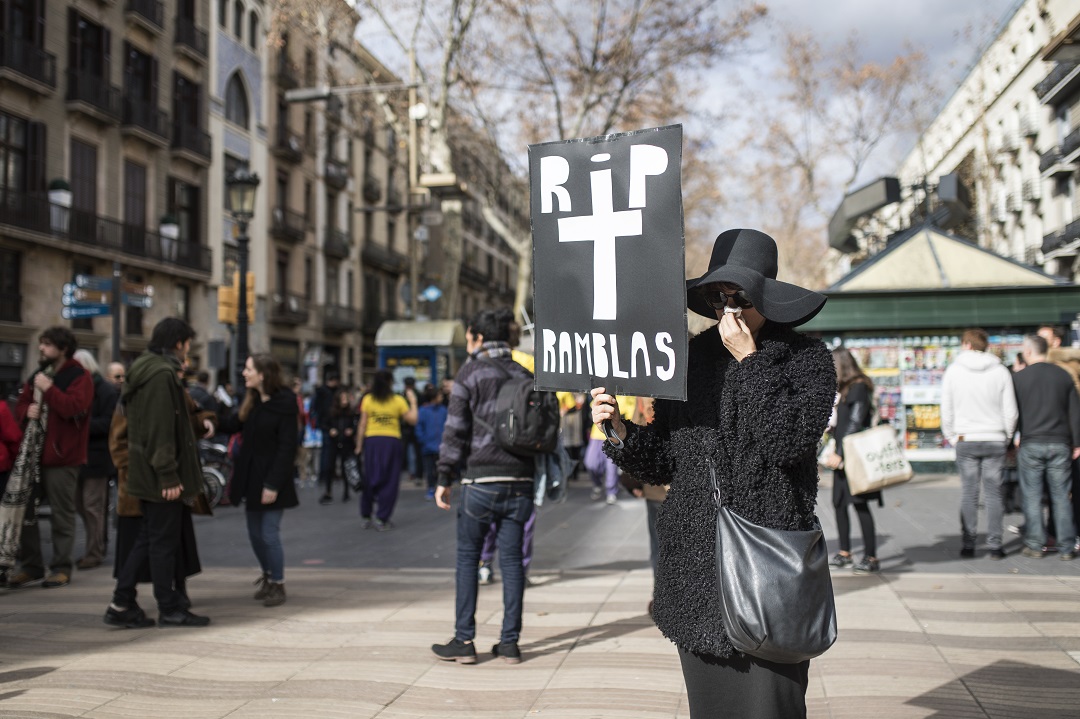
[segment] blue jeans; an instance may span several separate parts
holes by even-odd
[[[481,552],[485,536],[492,524],[496,526],[503,591],[504,615],[500,643],[517,643],[521,632],[523,599],[525,583],[522,562],[522,544],[525,524],[533,510],[533,482],[501,482],[463,485],[458,510],[457,533],[456,600],[455,637],[462,641],[472,641],[475,636],[475,615],[478,591],[478,571]]]
[[[962,542],[964,548],[974,549],[977,536],[978,503],[981,488],[984,493],[987,518],[987,548],[1000,549],[1002,545],[1002,534],[1004,507],[1003,496],[1004,465],[1006,450],[1005,442],[977,442],[961,441],[956,444],[956,461],[961,480],[961,503],[960,507]]]
[[[1042,510],[1043,483],[1045,479],[1049,492],[1052,515],[1055,523],[1058,545],[1062,547],[1071,546],[1075,539],[1076,534],[1073,515],[1069,497],[1072,482],[1071,469],[1071,448],[1065,444],[1033,443],[1022,443],[1018,453],[1018,467],[1023,500],[1023,510],[1026,527],[1024,542],[1029,549],[1040,550],[1046,543],[1046,533]]]
[[[271,581],[279,583],[284,581],[284,555],[280,532],[280,526],[284,510],[246,511],[247,526],[250,542],[264,574],[269,574]]]

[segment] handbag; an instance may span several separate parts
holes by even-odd
[[[343,467],[345,478],[353,492],[361,492],[363,485],[363,474],[358,457],[354,454],[348,454],[343,461]]]
[[[832,467],[828,464],[827,460],[835,451],[836,447],[834,438],[831,435],[823,444],[817,456],[817,463],[821,469],[832,470]]]
[[[724,504],[712,461],[709,465],[717,508],[716,541],[716,579],[724,622],[732,647],[745,654],[770,662],[794,664],[819,656],[831,647],[837,637],[836,611],[824,535],[815,515],[813,528],[808,531],[779,530],[760,526],[739,515]]]
[[[843,438],[844,460],[844,468],[850,492],[853,496],[873,492],[909,481],[913,475],[912,467],[906,458],[895,430],[889,424],[881,424],[869,429],[847,435]]]

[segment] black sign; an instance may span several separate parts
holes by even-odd
[[[534,246],[534,344],[536,385],[539,389],[585,391],[600,385],[615,393],[686,400],[687,332],[681,182],[682,127],[678,125],[623,134],[529,146],[532,235]]]

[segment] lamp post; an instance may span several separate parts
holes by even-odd
[[[234,387],[238,387],[248,355],[248,340],[247,283],[249,241],[247,226],[253,216],[255,193],[260,181],[258,176],[249,172],[246,168],[239,168],[226,181],[231,213],[238,226],[237,242],[239,269],[237,312],[237,335],[236,356],[233,363],[235,371]]]

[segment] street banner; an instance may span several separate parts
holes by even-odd
[[[534,348],[537,389],[585,392],[600,385],[612,393],[686,400],[687,332],[681,180],[682,126],[677,125],[601,137],[539,144],[529,146],[530,189],[534,271]]]

